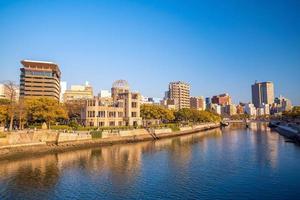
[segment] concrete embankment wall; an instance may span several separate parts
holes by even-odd
[[[26,155],[34,155],[46,153],[52,153],[83,148],[93,147],[97,147],[116,144],[129,143],[153,140],[153,136],[147,130],[143,129],[133,129],[135,130],[119,131],[116,135],[116,133],[103,132],[102,134],[104,137],[100,139],[92,139],[90,134],[86,132],[84,133],[62,133],[47,131],[43,132],[27,133],[14,133],[8,136],[5,142],[5,146],[0,140],[0,160],[3,159],[13,157],[20,157]],[[179,136],[220,127],[220,124],[210,123],[205,124],[192,127],[182,127],[181,131],[173,132],[170,128],[156,129],[154,131],[157,139],[167,138]],[[21,134],[18,136],[15,134]]]
[[[0,141],[0,148],[26,145],[25,146],[33,145],[52,144],[57,144],[65,142],[79,141],[86,140],[92,140],[91,135],[87,132],[67,133],[57,132],[48,130],[44,130],[42,131],[20,132],[14,132],[7,134],[6,138],[1,138]]]

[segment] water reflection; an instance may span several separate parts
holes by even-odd
[[[244,125],[236,124],[224,129],[216,129],[205,132],[173,138],[154,141],[86,149],[17,160],[0,162],[0,199],[17,199],[24,196],[28,199],[35,199],[34,193],[46,199],[60,199],[62,194],[68,193],[67,197],[79,197],[84,190],[84,200],[96,195],[108,198],[135,197],[140,190],[147,192],[144,188],[136,189],[141,185],[157,190],[156,182],[163,180],[172,180],[176,186],[184,189],[190,185],[192,180],[197,182],[200,191],[205,190],[216,190],[211,185],[219,183],[220,179],[225,179],[229,176],[235,176],[242,171],[248,179],[253,170],[278,169],[280,148],[284,148],[284,140],[277,134],[271,131],[265,124],[251,123],[248,130]],[[172,192],[177,195],[176,189]]]

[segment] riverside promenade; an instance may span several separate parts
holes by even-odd
[[[147,129],[137,129],[122,131],[117,132],[119,133],[102,132],[102,138],[93,139],[90,133],[86,132],[64,133],[57,131],[46,130],[42,131],[37,131],[25,133],[11,133],[5,138],[0,138],[0,160],[41,154],[67,151],[92,147],[98,147],[117,144],[134,143],[144,141],[156,140],[190,134],[202,131],[203,135],[207,134],[203,131],[221,127],[219,123],[206,123],[192,126],[181,127],[179,131],[172,132],[172,130],[168,128],[145,130]]]

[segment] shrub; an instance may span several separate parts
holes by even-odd
[[[102,138],[102,131],[91,131],[90,134],[92,135],[92,139]]]

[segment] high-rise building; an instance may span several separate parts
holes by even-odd
[[[64,103],[65,102],[76,100],[92,99],[94,97],[93,94],[93,89],[89,84],[87,81],[85,85],[72,85],[70,90],[66,90],[63,96]]]
[[[209,106],[207,105],[211,104],[211,98],[210,97],[206,97],[205,100],[206,105]]]
[[[268,81],[266,82],[259,82],[261,83],[255,82],[252,86],[252,102],[254,105],[257,108],[264,104],[270,104],[274,103],[274,86],[272,82]]]
[[[213,96],[211,100],[213,104],[217,104],[223,106],[232,104],[231,103],[231,96],[230,98],[229,94],[225,93],[224,94],[220,94],[220,95]]]
[[[60,97],[60,83],[61,73],[59,68],[57,64],[52,62],[39,61],[27,60],[22,60],[21,63],[24,66],[20,68],[21,73],[20,78],[20,97],[48,97],[53,98],[59,101]]]
[[[206,108],[206,104],[204,99],[201,95],[200,97],[191,97],[190,100],[190,107],[197,110],[205,110]]]
[[[190,85],[186,83],[179,81],[175,82],[173,82],[169,83],[169,97],[170,99],[174,99],[177,103],[178,104],[177,107],[179,109],[186,108],[190,108]]]
[[[67,82],[65,81],[61,81],[60,84],[60,102],[63,102],[63,98],[65,91],[66,93],[67,87]]]

